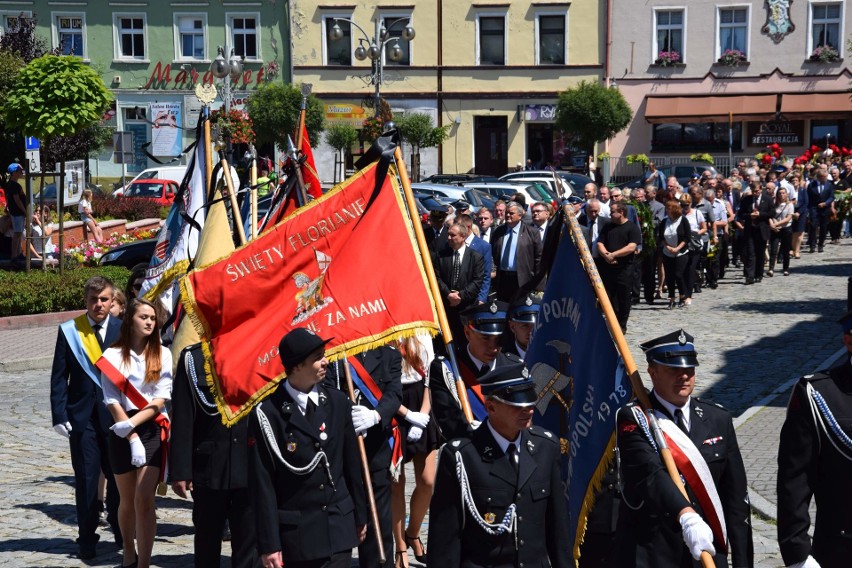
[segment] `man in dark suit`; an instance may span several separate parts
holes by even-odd
[[[807,189],[810,225],[808,233],[808,242],[810,253],[815,252],[817,245],[819,253],[824,252],[824,247],[827,234],[828,221],[834,197],[835,186],[833,181],[829,179],[827,170],[823,167],[817,173],[815,178],[808,185]],[[818,230],[818,241],[817,238],[817,228]]]
[[[479,388],[478,378],[497,368],[521,361],[516,356],[504,353],[500,350],[501,337],[505,331],[508,305],[503,302],[496,301],[488,304],[472,306],[461,314],[467,346],[455,343],[455,353],[460,375],[465,385],[474,420],[477,424],[486,418],[484,403]],[[432,413],[442,435],[447,440],[468,435],[469,426],[462,412],[457,391],[457,386],[451,371],[449,361],[443,357],[437,357],[431,364],[429,373],[432,402]]]
[[[588,233],[583,235],[586,237],[586,243],[593,257],[597,262],[600,258],[597,242],[605,227],[610,223],[610,218],[600,217],[600,203],[595,197],[587,201],[582,213],[578,218],[579,224],[588,228]]]
[[[506,222],[495,230],[491,243],[493,260],[496,271],[495,289],[499,300],[509,302],[532,291],[538,282],[542,250],[539,232],[521,221],[524,214],[523,206],[510,201],[506,209]]]
[[[483,280],[477,299],[477,303],[484,303],[487,299],[490,290],[491,284],[492,260],[490,244],[476,235],[473,231],[473,219],[469,214],[456,215],[455,222],[463,224],[466,227],[468,234],[464,242],[466,246],[482,255],[484,261]]]
[[[248,483],[248,420],[243,419],[230,427],[223,426],[213,395],[207,382],[204,356],[200,343],[183,349],[178,363],[172,393],[171,432],[169,462],[169,474],[174,492],[185,499],[189,490],[193,495],[192,516],[194,530],[194,567],[220,566],[222,534],[227,521],[231,531],[231,568],[254,568],[257,561],[254,512],[252,508]]]
[[[453,337],[460,340],[463,336],[460,313],[470,306],[476,303],[481,293],[485,270],[484,258],[476,251],[466,246],[465,241],[468,235],[468,230],[463,224],[455,223],[448,230],[448,239],[444,247],[432,255],[432,262],[435,269],[439,288]]]
[[[476,218],[480,233],[480,238],[486,242],[490,243],[494,228],[493,225],[494,217],[492,211],[485,207],[481,207],[476,214]]]
[[[84,289],[86,313],[60,326],[52,365],[50,402],[53,426],[55,430],[69,440],[75,480],[75,498],[78,528],[79,558],[90,559],[96,556],[96,545],[100,537],[96,532],[99,519],[98,483],[102,471],[107,481],[107,519],[112,528],[115,541],[120,547],[122,543],[117,514],[119,496],[108,458],[107,439],[110,427],[114,422],[105,406],[103,392],[100,386],[101,376],[94,366],[104,350],[118,338],[121,320],[110,316],[109,312],[113,299],[113,283],[102,277],[92,277],[86,283]]]
[[[482,377],[480,383],[488,418],[469,437],[450,441],[442,448],[430,510],[428,566],[491,566],[495,567],[544,566],[563,568],[571,566],[569,539],[564,538],[568,527],[567,505],[561,482],[559,441],[552,433],[531,425],[534,404],[538,401],[533,383],[522,363],[499,368]]]
[[[350,568],[352,549],[365,539],[368,516],[351,403],[342,392],[321,386],[329,364],[323,351],[327,341],[305,328],[295,328],[281,339],[279,350],[287,377],[272,394],[253,409],[249,426],[249,478],[256,518],[257,541],[264,568],[303,568],[321,566],[328,568]]]
[[[741,252],[744,265],[745,281],[747,285],[762,281],[767,243],[770,237],[769,219],[773,217],[775,208],[773,200],[767,195],[763,194],[761,182],[756,176],[751,180],[752,188],[751,194],[743,197],[735,219],[736,228],[743,231],[743,248]]]
[[[623,496],[626,507],[621,507],[617,531],[617,565],[621,567],[664,568],[692,568],[703,550],[715,556],[715,566],[729,565],[737,568],[753,566],[753,549],[746,475],[735,432],[731,415],[720,406],[691,397],[695,382],[695,368],[698,364],[693,338],[681,329],[639,345],[645,353],[653,386],[650,396],[652,413],[671,444],[680,450],[673,452],[678,471],[688,476],[686,487],[689,498],[684,497],[670,477],[654,442],[650,439],[646,414],[632,402],[617,413],[617,441],[624,484]],[[709,478],[701,478],[688,472],[709,469]]]
[[[446,241],[447,231],[446,221],[448,214],[446,209],[432,209],[429,215],[429,223],[423,226],[425,240],[430,250],[434,251],[440,249]]]
[[[324,382],[325,387],[346,391],[347,387],[344,365],[352,363],[354,372],[350,373],[359,397],[353,409],[353,423],[357,434],[365,433],[364,441],[386,560],[384,564],[380,564],[375,527],[369,522],[366,538],[358,547],[360,568],[393,567],[395,558],[390,554],[394,547],[391,507],[392,461],[393,449],[388,441],[394,434],[394,417],[401,404],[402,389],[401,378],[402,358],[399,352],[391,347],[384,346],[352,356],[347,360],[339,360],[330,366]],[[397,435],[393,444],[403,443]]]
[[[847,447],[852,432],[848,418],[852,413],[852,311],[840,318],[842,338],[846,351],[836,367],[801,378],[794,388],[781,431],[778,458],[777,494],[778,498],[778,538],[783,561],[788,566],[839,568],[848,566],[852,555],[852,541],[849,537],[849,528],[852,524],[852,493],[848,490],[852,482],[852,454]],[[816,516],[812,542],[809,533],[811,521],[808,509],[813,497],[816,502]]]

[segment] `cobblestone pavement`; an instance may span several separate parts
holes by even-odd
[[[718,289],[696,294],[690,308],[667,311],[662,303],[634,306],[626,339],[647,383],[639,342],[682,326],[696,337],[700,363],[696,393],[724,405],[737,417],[738,434],[755,502],[768,517],[754,516],[756,567],[773,568],[783,566],[775,539],[774,511],[775,457],[779,432],[792,379],[812,371],[831,358],[841,345],[835,320],[846,310],[847,278],[852,276],[852,239],[830,247],[822,254],[805,254],[791,265],[791,277],[776,276],[746,288],[740,275],[731,270]],[[0,332],[0,399],[7,403],[0,419],[0,462],[4,463],[0,499],[0,566],[114,566],[120,564],[120,555],[109,546],[111,536],[106,529],[96,559],[85,564],[74,557],[76,532],[70,454],[67,442],[50,429],[48,367],[56,334],[55,326]],[[192,565],[191,503],[170,495],[158,498],[158,530],[153,562],[154,566],[181,567]]]

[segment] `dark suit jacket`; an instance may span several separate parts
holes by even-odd
[[[484,303],[487,299],[491,283],[492,258],[491,251],[491,245],[480,237],[474,236],[470,243],[469,247],[483,256],[484,264],[484,276],[483,281],[477,301]]]
[[[744,226],[744,235],[751,236],[754,231],[759,231],[761,238],[768,241],[770,237],[769,219],[773,217],[775,211],[774,200],[766,194],[762,194],[758,211],[758,216],[755,220],[751,217],[751,213],[754,209],[754,194],[749,194],[742,198],[736,218]]]
[[[385,346],[354,355],[376,383],[383,395],[375,408],[362,393],[356,403],[378,411],[381,421],[367,431],[367,436],[364,441],[371,472],[387,472],[393,455],[388,440],[392,433],[392,420],[401,405],[402,386],[401,379],[402,357],[398,350]],[[345,392],[347,388],[343,365],[346,361],[340,361],[329,365],[324,384],[329,388],[337,388]]]
[[[204,357],[200,343],[184,349],[181,353],[175,376],[172,395],[171,432],[169,463],[171,481],[192,481],[194,486],[217,490],[243,489],[248,487],[248,419],[244,419],[229,427],[223,425],[212,394],[206,380]]]
[[[539,273],[542,249],[539,231],[520,221],[519,225],[518,240],[516,248],[516,261],[515,266],[517,270],[518,282],[519,287],[526,288],[528,292],[535,286]],[[503,244],[509,225],[503,224],[495,230],[491,241],[493,261],[499,272],[501,265]]]
[[[430,250],[433,251],[439,250],[446,244],[448,237],[448,229],[447,225],[443,225],[437,237],[430,223],[425,223],[423,226],[425,240]]]
[[[583,213],[578,219],[581,225],[587,227],[587,232],[584,233],[587,245],[591,253],[594,254],[594,249],[592,241],[592,226],[589,225],[589,220]],[[597,233],[599,239],[604,228],[611,222],[608,218],[599,216],[596,220],[598,230]]]
[[[827,213],[830,209],[829,205],[834,201],[835,184],[831,179],[827,179],[823,187],[823,191],[819,192],[819,180],[815,179],[808,184],[807,189],[809,207],[815,210],[819,210],[818,205],[823,202],[827,205],[820,210]]]
[[[637,424],[630,408],[633,404],[619,410],[617,416],[617,437],[624,483],[624,501],[639,508],[621,507],[617,533],[619,566],[653,568],[661,566],[692,568],[695,564],[684,543],[677,515],[684,507],[691,506],[706,519],[692,489],[687,485],[689,500],[684,498],[671,480],[660,457]],[[745,471],[730,413],[715,404],[692,398],[690,404],[690,439],[699,451],[707,465],[719,495],[725,519],[732,567],[753,567],[753,546]],[[727,566],[727,560],[720,544],[716,542],[715,566]],[[650,397],[655,409],[669,415],[652,393]]]
[[[351,403],[346,395],[336,390],[319,387],[320,399],[315,416],[315,424],[324,424],[326,439],[322,439],[319,429],[308,421],[282,384],[252,411],[249,426],[249,478],[257,524],[258,553],[265,554],[281,550],[285,563],[323,558],[358,546],[356,527],[366,524],[368,516],[357,442],[351,416]],[[332,484],[323,465],[319,464],[309,474],[296,474],[284,465],[278,455],[294,467],[306,467],[321,449],[328,458]],[[275,436],[274,449],[259,422],[260,411],[267,418],[270,432]]]
[[[454,308],[460,311],[475,303],[481,291],[485,270],[485,261],[481,254],[469,247],[465,251],[461,263],[458,283],[456,287],[452,287],[452,274],[453,256],[455,252],[450,246],[446,245],[437,252],[432,254],[432,261],[435,269],[441,296],[448,307],[447,298],[451,290],[455,289],[460,293],[461,303]]]
[[[848,566],[852,551],[852,540],[848,536],[852,527],[852,493],[848,490],[852,482],[852,469],[847,458],[836,449],[843,444],[836,432],[827,433],[813,418],[807,386],[811,387],[820,394],[846,436],[852,435],[849,418],[852,414],[852,366],[847,352],[842,364],[832,369],[802,378],[795,387],[788,406],[786,419],[781,430],[778,457],[778,538],[784,564],[789,565],[805,560],[810,553],[825,568],[839,568]],[[808,534],[811,518],[808,509],[813,497],[816,503],[816,515],[812,542]]]
[[[51,375],[51,411],[53,425],[70,422],[72,429],[82,432],[88,423],[93,420],[103,433],[108,433],[108,429],[113,423],[112,417],[106,408],[102,389],[85,373],[72,352],[63,333],[59,329],[55,350]],[[121,323],[121,319],[110,316],[107,323],[104,345],[108,347],[117,340]]]
[[[566,568],[574,565],[570,558],[570,539],[566,538],[568,527],[567,502],[562,491],[559,444],[556,436],[535,426],[520,433],[519,459],[517,473],[485,422],[467,439],[451,441],[443,447],[436,476],[435,489],[430,508],[429,543],[427,565],[438,567],[483,567],[506,568],[520,566]],[[517,537],[510,531],[492,537],[481,528],[462,501],[456,466],[459,456],[463,461],[475,507],[480,516],[493,515],[498,522],[513,502],[517,508]]]

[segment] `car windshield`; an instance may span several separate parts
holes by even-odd
[[[135,197],[161,197],[162,195],[163,184],[157,183],[132,183],[125,193],[126,196]]]

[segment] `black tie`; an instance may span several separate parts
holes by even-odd
[[[314,418],[317,407],[313,400],[309,398],[306,409],[305,417],[309,423],[313,425],[314,421]]]
[[[507,455],[512,466],[516,474],[518,473],[519,467],[518,459],[519,457],[517,445],[513,443],[510,443],[507,449]]]
[[[456,251],[454,254],[452,267],[451,286],[453,290],[457,289],[459,274],[460,276],[460,251]]]
[[[674,413],[675,423],[682,431],[688,435],[689,433],[685,422],[685,418],[682,409],[676,409]]]
[[[487,374],[490,370],[490,366],[484,363],[480,370],[478,376],[481,377]]]
[[[96,338],[102,350],[104,349],[104,341],[101,336],[101,334],[102,324],[98,323],[92,326],[95,333]]]

